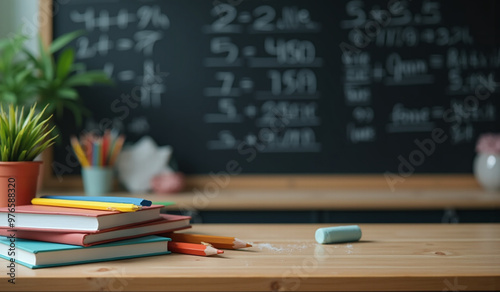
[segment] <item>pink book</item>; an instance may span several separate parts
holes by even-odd
[[[188,216],[160,214],[159,217],[161,219],[155,221],[141,224],[131,225],[125,227],[108,229],[93,233],[57,232],[45,229],[34,229],[34,228],[19,230],[13,230],[9,228],[0,228],[0,236],[13,236],[18,238],[67,244],[85,246],[89,246],[126,239],[140,237],[148,235],[160,234],[190,228],[189,220],[192,218]]]
[[[83,233],[92,232],[123,226],[157,220],[159,216],[162,205],[153,205],[148,207],[144,207],[140,210],[135,212],[104,211],[98,210],[75,208],[32,205],[22,205],[15,208],[15,212],[11,212],[5,207],[0,209],[0,228],[15,228],[19,230],[37,228],[47,229],[58,232],[79,232]]]

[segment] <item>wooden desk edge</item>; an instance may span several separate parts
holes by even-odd
[[[491,210],[500,209],[500,193],[491,193],[483,191],[477,188],[471,189],[420,189],[391,191],[369,190],[342,190],[338,189],[324,190],[272,190],[268,189],[256,190],[222,190],[218,192],[187,192],[171,195],[149,194],[111,193],[115,196],[140,197],[157,202],[170,201],[177,203],[175,205],[167,206],[166,210],[187,210],[208,211],[215,210],[220,211],[225,210],[229,211],[258,210],[339,210],[432,210],[455,209],[482,210]],[[84,195],[83,191],[71,192],[51,191],[45,190],[39,195],[51,194]]]
[[[314,276],[302,277],[298,274],[291,273],[280,277],[258,277],[246,276],[231,277],[227,276],[209,277],[187,277],[183,278],[167,277],[163,278],[145,277],[118,277],[111,276],[79,278],[43,278],[29,277],[17,279],[15,291],[48,291],[43,287],[51,287],[51,291],[114,291],[109,288],[118,289],[117,291],[201,291],[257,291],[400,291],[498,291],[500,287],[500,276],[496,275],[484,276],[464,276],[448,277],[444,276],[424,277],[398,277],[389,279],[385,277],[375,277],[371,276],[361,277],[344,277],[340,278],[332,277],[327,278]],[[11,288],[6,280],[2,278],[0,289]]]

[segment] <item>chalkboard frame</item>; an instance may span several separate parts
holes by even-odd
[[[226,189],[388,189],[393,191],[398,188],[407,189],[418,189],[427,188],[437,189],[478,188],[478,184],[472,174],[415,174],[405,178],[392,188],[383,174],[354,175],[330,174],[313,174],[309,175],[244,175],[232,176],[225,185],[219,187]],[[81,175],[66,175],[61,178],[54,175],[52,170],[53,164],[54,149],[50,148],[43,153],[42,181],[43,189],[79,189],[83,187]],[[53,0],[39,0],[39,31],[43,45],[48,46],[53,38]],[[197,189],[202,190],[214,182],[214,176],[204,175],[191,175],[186,178],[187,190]]]

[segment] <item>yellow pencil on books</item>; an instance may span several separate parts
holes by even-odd
[[[67,200],[59,199],[39,198],[35,198],[30,202],[34,205],[56,206],[59,207],[69,207],[87,209],[103,210],[112,211],[129,212],[133,212],[141,210],[141,206],[136,205],[132,204],[120,203],[113,203],[103,202],[89,201]]]

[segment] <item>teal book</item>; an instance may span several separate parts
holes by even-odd
[[[64,244],[5,237],[0,236],[0,257],[10,261],[15,258],[15,263],[24,265],[32,269],[59,266],[80,264],[93,262],[108,261],[165,254],[169,254],[168,247],[169,238],[157,236],[149,236],[86,247]]]

